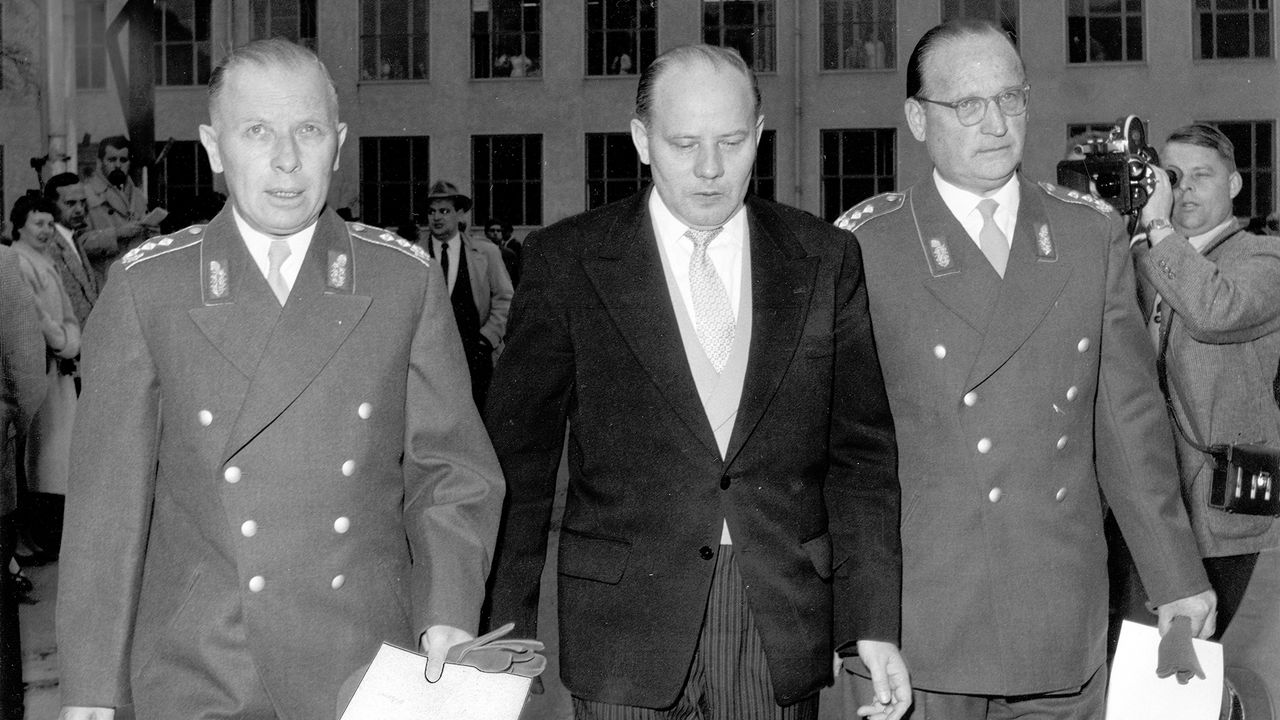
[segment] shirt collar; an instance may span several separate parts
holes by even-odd
[[[1234,217],[1229,215],[1224,221],[1205,233],[1204,233],[1187,238],[1190,243],[1197,251],[1202,252],[1209,244],[1229,227],[1234,221]]]
[[[689,226],[675,216],[662,200],[655,186],[650,192],[648,207],[654,226],[655,233],[660,241],[674,241],[683,236]],[[740,243],[746,234],[745,206],[740,206],[724,224],[721,233],[711,242],[716,243],[723,238],[729,242]]]
[[[295,234],[285,237],[270,236],[255,229],[244,220],[233,203],[232,209],[235,221],[242,238],[250,248],[261,248],[264,253],[272,241],[279,240],[285,240],[289,244],[292,255],[300,257],[308,247],[318,223],[318,219]]]
[[[940,196],[953,215],[963,222],[966,217],[975,210],[981,200],[989,198],[994,200],[999,204],[995,214],[998,223],[1003,225],[1015,218],[1020,201],[1020,188],[1016,172],[1003,186],[990,195],[980,195],[959,187],[942,178],[935,167],[933,174],[933,178]]]

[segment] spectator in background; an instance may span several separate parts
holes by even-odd
[[[1274,447],[1280,443],[1280,411],[1275,384],[1280,356],[1280,238],[1249,233],[1232,214],[1233,199],[1243,187],[1231,141],[1213,126],[1198,124],[1175,129],[1159,152],[1165,166],[1180,171],[1179,183],[1171,188],[1166,172],[1156,172],[1157,189],[1139,216],[1147,235],[1133,243],[1142,307],[1151,325],[1160,360],[1157,364],[1172,412],[1183,493],[1208,575],[1218,595],[1218,638],[1222,639],[1227,678],[1241,694],[1246,717],[1271,716],[1280,706],[1280,522],[1273,516],[1232,513],[1208,505],[1214,477],[1214,459],[1200,448],[1219,444],[1264,442]]]
[[[54,202],[58,212],[55,225],[55,236],[49,252],[59,270],[63,283],[63,287],[71,301],[81,328],[96,301],[100,289],[97,275],[91,263],[88,247],[92,246],[99,252],[105,250],[102,242],[111,233],[89,230],[87,220],[87,198],[85,190],[78,177],[72,173],[59,173],[45,183],[44,196]],[[114,248],[114,242],[107,239],[107,246]]]
[[[144,191],[136,186],[131,176],[131,142],[123,136],[110,136],[100,141],[98,148],[98,168],[84,181],[88,197],[90,225],[93,230],[106,233],[102,252],[91,258],[98,276],[99,284],[103,283],[111,262],[147,238],[160,232],[158,226],[145,224],[148,202]],[[107,241],[115,243],[113,248],[108,245]]]
[[[513,231],[512,225],[505,220],[497,219],[491,219],[485,226],[485,237],[497,246],[501,252],[502,259],[512,283],[513,287],[519,284],[521,243],[512,237]]]
[[[9,439],[13,431],[22,431],[43,400],[47,385],[45,373],[45,344],[32,290],[22,276],[17,251],[0,247],[0,569],[0,634],[0,720],[24,720],[24,693],[18,603],[31,590],[30,583],[14,565],[13,556],[18,530],[16,461]]]

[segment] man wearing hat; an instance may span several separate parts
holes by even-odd
[[[471,209],[471,199],[460,192],[453,183],[438,180],[430,187],[428,195],[429,207],[425,220],[429,236],[428,251],[435,258],[446,277],[452,306],[470,370],[473,396],[478,407],[483,408],[495,357],[495,349],[500,346],[506,327],[513,286],[505,267],[498,247],[488,242],[474,242],[460,230],[462,215]]]

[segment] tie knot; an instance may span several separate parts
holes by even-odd
[[[291,254],[291,250],[287,241],[283,240],[273,240],[270,244],[268,251],[269,267],[278,269]]]
[[[722,232],[723,227],[718,227],[708,230],[701,230],[690,228],[685,231],[684,236],[690,239],[694,244],[696,248],[703,249]]]
[[[989,198],[981,200],[976,207],[984,220],[990,221],[993,217],[994,213],[999,206],[999,203],[993,199]]]

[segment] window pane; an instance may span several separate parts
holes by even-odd
[[[429,47],[428,0],[362,0],[361,32],[361,80],[427,79],[429,73]]]

